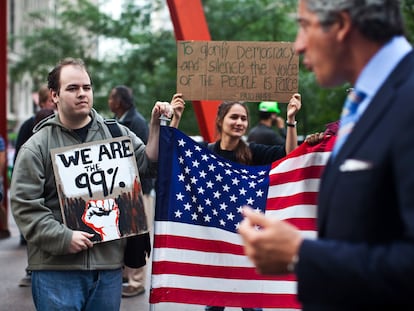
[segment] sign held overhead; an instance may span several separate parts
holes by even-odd
[[[227,100],[257,102],[274,100],[280,102],[288,102],[292,95],[298,91],[299,58],[290,42],[259,42],[237,41],[177,41],[177,92],[182,93],[185,100]]]

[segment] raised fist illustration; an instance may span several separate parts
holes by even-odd
[[[107,241],[116,239],[120,238],[119,223],[119,209],[114,199],[107,199],[103,200],[91,200],[86,203],[85,210],[82,216],[82,219],[85,224],[91,228],[100,235],[102,241]]]

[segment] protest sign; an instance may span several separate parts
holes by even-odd
[[[85,231],[95,234],[93,241],[99,242],[112,240],[143,233],[148,231],[146,217],[143,205],[142,192],[134,151],[131,139],[125,136],[105,140],[59,148],[51,149],[51,155],[58,194],[65,224],[71,229]]]
[[[237,100],[255,102],[274,100],[283,103],[287,103],[293,94],[298,91],[299,57],[295,52],[292,42],[259,42],[237,41],[177,41],[177,92],[182,93],[185,100]]]

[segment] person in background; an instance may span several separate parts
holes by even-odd
[[[280,110],[277,102],[273,102],[263,101],[258,106],[258,111],[259,121],[257,125],[250,129],[247,139],[248,142],[253,142],[261,144],[270,145],[280,145],[285,144],[286,136],[285,120],[280,116]],[[299,96],[299,93],[294,95]],[[273,127],[276,127],[276,132],[275,130]]]
[[[53,103],[50,92],[47,85],[41,85],[38,91],[38,95],[39,103],[38,101],[39,110],[35,114],[24,121],[20,127],[17,137],[16,142],[15,148],[14,163],[18,153],[22,145],[31,137],[33,133],[33,129],[37,122],[40,121],[40,116],[47,116],[52,114],[56,109],[56,105]],[[26,243],[22,240],[22,244]]]
[[[295,271],[298,288],[298,297],[304,311],[377,310],[414,310],[413,294],[414,282],[414,145],[410,133],[414,133],[414,108],[412,104],[414,84],[414,52],[405,35],[404,23],[399,1],[379,0],[299,0],[297,17],[299,28],[294,46],[297,53],[302,55],[305,66],[313,71],[319,84],[324,87],[333,87],[349,82],[354,88],[345,104],[332,154],[324,170],[318,196],[317,218],[318,238],[313,240],[303,237],[296,227],[284,221],[268,218],[247,208],[243,209],[245,218],[239,228],[246,253],[262,274],[282,274]]]
[[[4,177],[3,177],[7,166],[6,147],[4,138],[0,135],[0,190],[1,194],[0,203],[0,239],[5,239],[10,237],[11,236],[8,224],[8,219],[7,204],[4,204],[3,200],[4,182]]]
[[[94,244],[91,240],[93,233],[70,229],[63,224],[63,218],[54,176],[50,150],[59,147],[71,146],[89,142],[99,141],[112,138],[112,134],[104,119],[93,108],[93,94],[91,78],[83,61],[79,59],[67,58],[58,63],[48,75],[48,87],[51,91],[52,99],[57,107],[57,114],[45,122],[41,122],[35,127],[33,136],[22,146],[17,156],[12,178],[10,193],[13,216],[28,245],[28,268],[32,273],[32,296],[37,310],[82,310],[89,311],[98,310],[119,311],[121,302],[122,282],[122,269],[126,239],[117,239],[102,243]],[[164,102],[156,102],[152,110],[147,145],[126,127],[118,124],[121,134],[130,137],[140,176],[155,177],[157,172],[160,119],[164,114],[170,116],[172,112],[171,104]]]
[[[134,103],[134,99],[132,89],[124,85],[120,85],[113,88],[109,94],[108,105],[111,111],[115,114],[115,118],[119,123],[124,125],[137,135],[145,143],[147,143],[149,128],[146,120],[137,110]],[[123,284],[122,297],[132,297],[145,293],[146,270],[146,265],[140,268],[132,268],[125,265],[123,272],[124,277],[128,283]],[[152,231],[154,201],[154,195],[151,193],[154,189],[154,179],[142,178],[141,182],[145,212],[147,216],[148,229]],[[179,114],[174,120],[180,120],[182,111],[185,104],[181,97],[176,94],[173,98],[171,103],[173,110],[173,116]]]
[[[243,138],[249,126],[249,112],[245,103],[237,101],[231,102],[222,102],[219,107],[216,118],[216,129],[218,134],[218,138],[214,143],[208,144],[208,148],[217,155],[234,162],[249,165],[265,165],[283,157],[297,147],[297,141],[296,122],[295,117],[301,106],[300,96],[292,96],[287,107],[287,119],[293,126],[288,126],[286,144],[266,145],[254,143],[246,143]],[[221,311],[226,308],[222,306],[206,306],[205,311]],[[246,311],[262,310],[258,308],[241,308]]]
[[[32,136],[34,127],[38,123],[43,119],[54,114],[56,107],[52,100],[50,92],[47,85],[42,85],[38,91],[39,107],[40,109],[32,116],[23,122],[20,128],[17,136],[13,166],[14,166],[16,159],[18,153],[22,145]],[[21,287],[27,287],[31,286],[31,272],[26,269],[25,276],[19,281],[18,285]],[[26,241],[21,233],[20,236],[20,245],[26,245]]]
[[[132,131],[145,143],[147,143],[149,128],[146,120],[137,110],[134,104],[134,100],[132,91],[128,86],[120,85],[113,88],[109,94],[108,105],[111,111],[115,114],[115,118],[119,123],[124,125]],[[138,268],[133,268],[125,266],[123,271],[124,279],[126,279],[127,283],[123,284],[122,293],[122,297],[132,297],[145,293],[145,281],[146,271],[145,266]],[[148,229],[151,230],[152,218],[154,203],[150,192],[153,190],[153,179],[142,178],[141,181],[143,195],[144,209],[147,217]]]

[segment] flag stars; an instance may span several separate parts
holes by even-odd
[[[250,198],[247,199],[247,205],[251,205],[250,206],[254,204],[254,199],[250,197]]]
[[[235,215],[233,213],[229,213],[228,215],[227,213],[227,219],[230,220],[234,220]]]
[[[205,191],[203,187],[198,187],[197,190],[198,194],[204,194]]]
[[[248,205],[255,209],[259,206],[263,206],[267,192],[263,187],[264,183],[268,183],[267,176],[262,168],[252,169],[238,166],[236,169],[231,163],[212,154],[205,148],[190,141],[185,137],[181,136],[177,138],[181,147],[176,146],[177,156],[173,159],[174,163],[172,168],[175,180],[172,196],[174,203],[170,217],[181,222],[206,225],[233,231],[237,228],[242,216],[242,206]],[[258,174],[260,169],[262,174]]]
[[[180,147],[184,147],[186,143],[184,140],[185,139],[180,139],[179,141],[178,139],[178,144]]]
[[[222,186],[224,192],[229,192],[230,188],[227,184],[226,184]]]
[[[228,207],[226,203],[222,202],[220,205],[220,210],[226,210],[227,208]]]
[[[262,197],[264,193],[262,190],[258,190],[257,192],[256,190],[256,196],[258,197]]]

